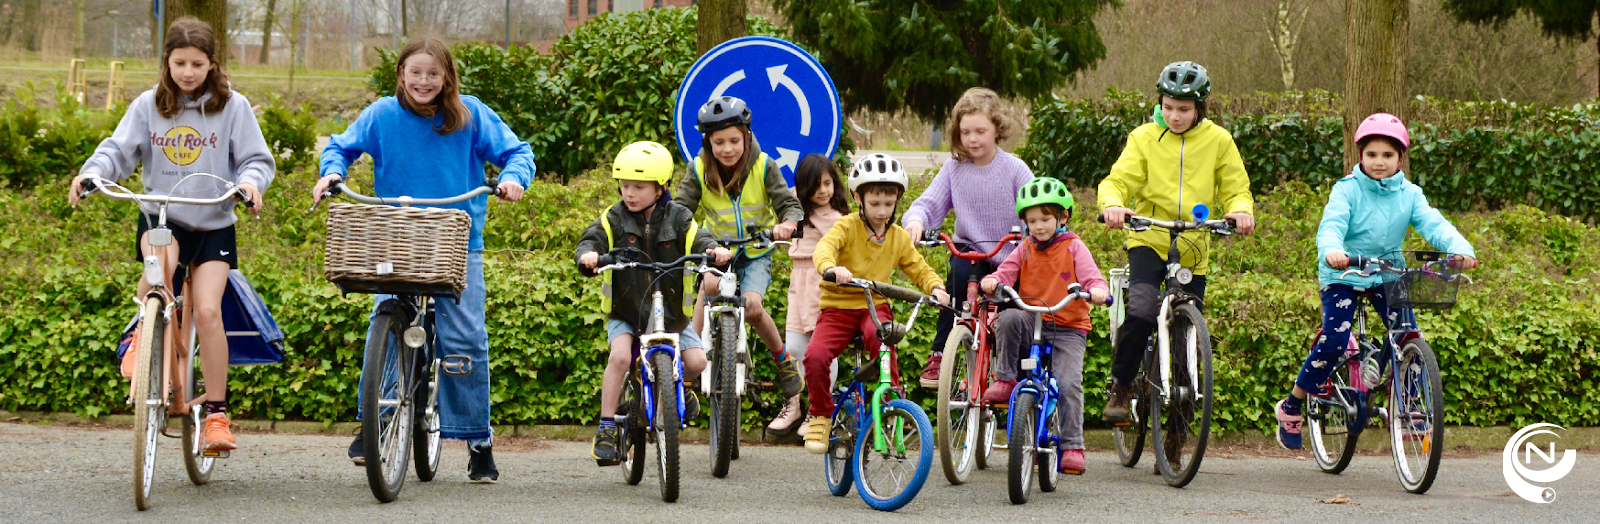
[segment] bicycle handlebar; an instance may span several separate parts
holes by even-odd
[[[1456,258],[1460,255],[1450,255],[1442,260],[1424,261],[1422,266],[1414,268],[1397,266],[1390,260],[1378,257],[1359,255],[1350,255],[1348,269],[1341,273],[1341,277],[1353,274],[1365,277],[1370,277],[1381,272],[1388,272],[1403,273],[1409,271],[1436,271],[1439,264],[1443,264],[1446,268],[1456,270],[1461,269],[1461,262]],[[1449,277],[1453,279],[1457,277],[1464,278],[1470,283],[1472,278],[1464,274],[1457,273]]]
[[[1167,229],[1171,231],[1178,232],[1193,230],[1206,230],[1217,234],[1226,235],[1233,235],[1237,227],[1236,220],[1229,218],[1217,220],[1193,221],[1166,221],[1135,215],[1129,215],[1125,221],[1125,227],[1130,230],[1137,231],[1144,231],[1153,226]],[[1097,222],[1105,223],[1104,213],[1097,215]]]
[[[1019,227],[1013,227],[1011,233],[994,242],[995,246],[992,250],[985,252],[980,250],[964,251],[956,247],[957,242],[951,238],[948,234],[934,230],[928,230],[923,233],[923,237],[917,244],[927,247],[943,245],[948,249],[953,256],[970,261],[983,261],[997,256],[1007,243],[1014,243],[1024,238]],[[970,245],[975,246],[984,242],[966,242]]]
[[[362,203],[380,205],[393,205],[401,207],[408,207],[420,205],[427,206],[441,206],[459,203],[484,194],[501,195],[503,191],[498,187],[499,183],[497,178],[492,177],[485,180],[485,186],[476,188],[464,194],[445,198],[415,198],[408,196],[389,198],[362,195],[352,190],[341,180],[328,188],[317,202],[308,211],[313,210],[323,201],[334,196],[343,195]]]
[[[97,192],[108,198],[141,203],[153,203],[162,205],[177,204],[200,205],[214,205],[221,204],[230,199],[243,203],[246,207],[255,207],[253,200],[236,185],[229,183],[228,189],[220,196],[209,199],[200,199],[184,197],[175,197],[167,195],[151,195],[134,193],[119,185],[95,176],[91,176],[83,179],[80,184],[81,197],[86,197]],[[215,176],[203,173],[196,173],[188,176],[204,175]],[[119,192],[108,191],[114,187],[122,190]]]
[[[659,272],[671,271],[685,268],[684,264],[691,262],[704,265],[706,261],[712,260],[712,255],[696,254],[686,255],[674,261],[666,263],[656,263],[629,261],[622,254],[628,250],[615,250],[600,257],[593,272],[598,273],[608,271],[636,268]],[[713,267],[710,271],[716,271]]]
[[[1069,293],[1058,303],[1053,306],[1035,306],[1026,303],[1014,289],[1003,283],[997,285],[996,294],[1005,298],[1005,301],[1012,303],[1026,311],[1037,313],[1054,313],[1065,307],[1074,300],[1081,300],[1092,304],[1092,297],[1090,293],[1082,290],[1081,284],[1075,283],[1069,284]],[[1109,306],[1114,304],[1115,298],[1108,295],[1106,305]]]
[[[857,278],[853,278],[850,282],[838,282],[835,273],[830,270],[822,274],[822,279],[828,282],[835,283],[840,286],[864,289],[875,292],[890,299],[911,302],[921,302],[925,300],[929,303],[944,307],[944,305],[932,300],[929,296],[912,289],[882,282]]]
[[[716,238],[712,240],[725,247],[735,247],[755,243],[758,249],[762,249],[776,245],[792,245],[791,241],[780,241],[774,240],[775,236],[772,230],[760,230],[758,226],[753,226],[747,229],[747,237],[738,239],[726,238]],[[796,228],[791,235],[791,239],[802,238],[802,228]]]

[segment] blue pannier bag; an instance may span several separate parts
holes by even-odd
[[[229,363],[233,366],[244,366],[281,363],[285,358],[283,333],[246,277],[237,268],[229,272],[229,284],[221,304],[224,326],[229,346]],[[140,316],[136,314],[122,332],[116,354],[120,359],[129,348],[132,333],[139,326]]]

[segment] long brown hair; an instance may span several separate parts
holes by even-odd
[[[952,156],[959,162],[973,162],[973,157],[961,141],[960,122],[966,115],[980,113],[989,118],[996,131],[996,146],[1011,136],[1011,121],[1003,112],[998,95],[993,90],[978,87],[967,90],[957,102],[946,125],[946,139],[950,144]]]
[[[801,159],[795,170],[795,185],[796,195],[800,201],[805,221],[809,221],[815,211],[820,207],[812,201],[812,196],[819,190],[824,178],[832,178],[834,191],[827,205],[843,214],[850,214],[849,200],[846,196],[847,190],[838,177],[836,165],[823,154],[811,154]]]
[[[216,39],[212,28],[206,23],[194,18],[185,16],[169,25],[163,46],[163,52],[159,68],[159,82],[155,91],[155,105],[158,112],[163,118],[174,118],[184,107],[179,100],[180,88],[172,78],[168,62],[172,53],[178,49],[193,47],[203,52],[213,66],[193,97],[197,100],[206,92],[212,96],[201,108],[208,112],[217,112],[225,107],[231,96],[228,77],[216,56]]]
[[[410,40],[403,48],[396,62],[396,97],[404,108],[424,118],[431,118],[436,114],[443,114],[442,123],[433,129],[439,134],[444,135],[459,131],[470,119],[470,113],[460,97],[460,83],[452,53],[444,42],[434,37],[417,37]],[[408,58],[419,53],[427,54],[433,57],[443,71],[443,87],[430,104],[421,104],[413,100],[405,88],[405,64]]]
[[[700,174],[706,187],[719,194],[732,195],[739,193],[746,179],[752,163],[761,155],[754,141],[753,134],[749,127],[744,125],[731,126],[740,130],[744,139],[745,149],[738,162],[732,167],[724,167],[711,152],[710,134],[706,134],[702,139],[702,147],[699,157],[700,163],[705,167]]]

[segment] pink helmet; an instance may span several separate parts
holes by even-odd
[[[1359,126],[1354,135],[1354,141],[1358,142],[1370,136],[1385,136],[1397,140],[1406,148],[1410,148],[1410,139],[1409,134],[1405,126],[1398,117],[1387,113],[1375,113],[1364,120]]]

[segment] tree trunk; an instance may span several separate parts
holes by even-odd
[[[746,17],[748,9],[746,0],[703,0],[698,2],[697,37],[698,54],[702,55],[723,42],[747,35]]]
[[[293,93],[295,77],[295,71],[299,50],[299,46],[302,37],[297,26],[301,18],[301,14],[306,0],[291,0],[288,29],[289,46],[290,50],[288,90]]]
[[[76,0],[74,5],[76,30],[75,32],[73,54],[74,58],[84,58],[85,19],[85,0]]]
[[[216,58],[219,63],[226,64],[232,51],[228,37],[227,0],[166,0],[167,10],[166,24],[170,26],[171,23],[184,16],[191,16],[211,26],[216,40]]]
[[[41,35],[39,29],[40,24],[41,0],[22,0],[22,14],[23,24],[21,36],[25,49],[29,51],[39,51],[41,46],[40,39]]]
[[[262,32],[261,48],[258,61],[259,64],[264,65],[268,64],[269,60],[276,5],[277,0],[267,0],[267,3]]]
[[[1355,130],[1366,116],[1380,111],[1394,114],[1403,120],[1408,117],[1406,80],[1409,21],[1409,2],[1405,0],[1347,0],[1346,5],[1346,44],[1344,106],[1345,168],[1347,172],[1356,165],[1359,156],[1352,139]]]

